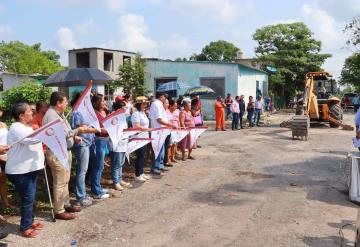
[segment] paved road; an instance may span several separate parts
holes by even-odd
[[[219,132],[209,131],[201,138],[202,148],[193,152],[197,160],[183,162],[175,167],[161,179],[153,179],[146,183],[129,190],[118,196],[97,204],[81,212],[77,220],[70,222],[45,222],[46,228],[41,233],[41,238],[30,240],[21,238],[15,234],[17,226],[9,224],[5,226],[13,232],[2,242],[14,246],[70,246],[71,240],[76,239],[79,246],[159,246],[239,246],[243,247],[282,246],[309,246],[316,247],[339,246],[341,239],[339,235],[339,227],[356,220],[356,206],[348,201],[340,166],[349,150],[353,150],[350,140],[353,132],[325,128],[311,129],[309,141],[292,141],[288,130],[276,127],[281,118],[274,119],[274,126],[257,128],[249,130]],[[354,228],[350,226],[344,229],[344,246],[350,246],[354,236]],[[350,121],[353,116],[346,116]]]

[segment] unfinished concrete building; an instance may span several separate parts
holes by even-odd
[[[136,53],[132,52],[117,50],[107,49],[95,47],[91,47],[89,48],[73,49],[68,51],[69,68],[96,68],[102,70],[108,74],[111,78],[116,79],[118,72],[119,66],[126,62],[130,62],[134,61]],[[108,85],[97,85],[96,88],[98,92],[104,94],[109,101],[113,100],[114,95],[121,93],[119,92],[113,92]],[[68,89],[70,97],[74,92],[79,91],[79,87],[72,87]]]

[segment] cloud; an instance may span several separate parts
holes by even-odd
[[[118,21],[118,35],[117,39],[122,49],[126,49],[130,51],[139,51],[145,55],[148,54],[152,54],[157,50],[158,46],[156,42],[147,36],[148,29],[143,16],[142,15],[128,14],[120,17]]]
[[[221,23],[227,23],[235,21],[237,17],[245,13],[253,12],[254,8],[253,2],[250,0],[234,1],[236,0],[175,0],[171,0],[171,3],[177,10],[186,15],[190,14],[196,16],[202,16],[202,17],[210,15],[212,18],[214,20]]]
[[[73,32],[70,28],[64,27],[62,27],[58,29],[56,33],[58,41],[58,44],[62,49],[67,50],[73,49],[78,47],[75,41]]]
[[[320,9],[325,11],[335,18],[336,20],[341,21],[349,22],[351,19],[360,13],[360,4],[359,0],[317,0],[317,9]]]
[[[341,30],[337,30],[336,20],[325,11],[314,7],[307,4],[302,5],[302,14],[304,15],[304,19],[309,25],[311,30],[313,30],[315,37],[321,40],[324,48],[326,50],[336,49],[342,47],[344,44],[343,33],[342,35]]]
[[[74,26],[76,33],[78,33],[84,35],[91,33],[97,32],[101,30],[100,26],[99,26],[95,23],[93,19],[87,19],[89,20],[85,20],[79,23]]]
[[[5,40],[7,39],[12,35],[13,31],[12,27],[9,25],[0,25],[0,40]]]
[[[188,57],[194,52],[194,48],[189,42],[187,38],[176,33],[173,33],[168,40],[161,41],[159,47],[159,51],[161,58],[168,58],[173,59],[179,57]]]

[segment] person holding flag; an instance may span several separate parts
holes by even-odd
[[[71,127],[74,129],[84,126],[88,127],[90,129],[89,133],[79,135],[83,140],[79,143],[75,143],[72,149],[74,153],[75,158],[76,170],[76,205],[81,206],[89,206],[93,203],[91,199],[87,196],[86,191],[86,183],[85,185],[86,174],[90,165],[90,161],[95,161],[95,134],[100,132],[96,129],[92,127],[87,118],[86,120],[80,110],[76,110],[72,113],[71,122]],[[80,93],[74,97],[73,102],[77,101],[81,95]]]
[[[7,163],[5,168],[5,172],[10,182],[14,184],[16,191],[21,195],[21,215],[20,230],[23,236],[29,238],[34,238],[38,236],[37,230],[43,229],[43,224],[34,222],[33,214],[36,190],[36,179],[38,174],[44,167],[44,155],[41,141],[33,138],[24,138],[30,135],[33,131],[31,124],[33,117],[33,112],[28,103],[17,103],[13,106],[12,113],[15,121],[11,126],[8,133],[7,140],[8,144],[11,145],[10,149],[7,155]]]
[[[106,199],[110,197],[110,196],[107,190],[102,188],[101,182],[102,174],[104,167],[104,161],[106,153],[109,147],[109,136],[107,131],[105,130],[103,125],[101,124],[102,120],[106,118],[108,114],[108,111],[106,107],[106,103],[103,95],[98,93],[98,94],[94,95],[92,99],[92,104],[96,114],[98,121],[100,122],[101,132],[96,134],[95,137],[96,159],[92,168],[91,173],[91,188],[93,195],[94,199]]]
[[[146,115],[145,110],[148,102],[145,96],[140,96],[136,98],[135,109],[137,110],[132,114],[131,118],[132,126],[136,129],[140,129],[143,131],[147,131],[151,130],[149,127],[149,120],[147,116]],[[147,145],[144,146],[136,150],[137,160],[136,158],[135,169],[135,176],[136,174],[135,180],[141,182],[145,182],[145,181],[150,179],[150,177],[144,174],[144,170],[143,170],[145,162],[145,157],[147,146]],[[147,134],[146,135],[142,137],[149,137],[149,134],[145,132]]]
[[[43,118],[42,124],[45,125],[57,119],[62,121],[66,137],[66,141],[68,152],[68,167],[65,167],[58,159],[52,150],[47,149],[45,155],[46,164],[48,165],[51,171],[53,179],[53,186],[54,208],[55,218],[65,220],[73,220],[76,216],[72,213],[81,211],[81,207],[77,205],[70,205],[68,185],[70,177],[72,158],[71,148],[74,144],[74,142],[79,143],[83,140],[77,134],[87,133],[89,130],[85,125],[73,130],[65,117],[64,112],[68,105],[68,100],[66,94],[62,92],[52,92],[50,99],[50,106]]]
[[[113,108],[114,112],[107,117],[108,121],[102,123],[107,130],[111,137],[109,141],[110,152],[111,164],[111,171],[114,190],[122,191],[126,188],[130,188],[131,184],[123,180],[122,179],[122,169],[125,162],[127,147],[128,139],[119,140],[122,130],[127,128],[127,118],[125,105],[122,101],[116,104],[113,104]]]
[[[158,95],[158,99],[154,100],[150,107],[150,111],[149,115],[151,128],[159,128],[166,127],[175,128],[175,126],[169,122],[168,121],[166,112],[163,104],[166,100],[165,93],[161,91]],[[164,167],[164,160],[165,152],[164,143],[162,143],[160,149],[159,148],[159,153],[156,158],[154,154],[151,170],[153,174],[156,175],[161,175],[162,170],[163,171],[168,171],[168,169]]]

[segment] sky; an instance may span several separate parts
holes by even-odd
[[[242,50],[247,58],[255,57],[254,50],[256,43],[252,40],[252,36],[258,28],[279,23],[303,22],[312,30],[314,37],[322,42],[322,52],[333,54],[332,58],[327,60],[323,68],[339,77],[344,60],[352,53],[345,45],[347,36],[343,32],[345,25],[350,22],[352,18],[360,13],[360,0],[354,0],[242,0],[0,0],[0,40],[19,40],[27,44],[42,43],[42,48],[46,50],[56,50],[61,56],[61,63],[66,66],[68,62],[67,50],[75,48],[92,47],[102,47],[137,52],[141,52],[144,57],[158,57],[164,59],[173,59],[179,57],[189,57],[194,53],[200,53],[202,48],[210,42],[218,40],[226,40],[233,43]]]

